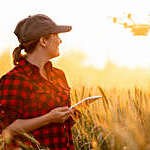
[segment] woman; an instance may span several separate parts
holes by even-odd
[[[0,96],[1,124],[2,134],[4,138],[8,138],[12,142],[11,146],[16,147],[16,143],[13,139],[20,138],[18,133],[25,132],[29,132],[38,140],[42,147],[48,147],[52,150],[73,150],[73,143],[71,131],[72,124],[72,119],[70,115],[77,112],[77,110],[69,110],[70,102],[70,88],[67,83],[64,72],[57,68],[53,67],[51,61],[48,60],[58,56],[59,56],[59,44],[62,42],[58,35],[60,33],[67,32],[71,30],[71,26],[59,26],[52,21],[48,16],[41,14],[37,14],[29,17],[22,20],[18,23],[14,32],[18,39],[20,44],[13,52],[13,60],[15,67],[7,73],[1,78],[0,85]],[[20,51],[24,49],[27,55],[22,55]],[[27,143],[26,139],[22,139],[25,143]]]

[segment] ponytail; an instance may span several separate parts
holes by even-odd
[[[24,56],[21,54],[21,50],[24,49],[27,54],[31,54],[35,49],[36,46],[39,41],[39,39],[35,39],[37,40],[33,40],[28,42],[24,42],[24,43],[20,41],[19,40],[20,44],[20,45],[14,49],[12,56],[13,56],[13,64],[16,65],[19,63],[19,60],[21,56]]]
[[[19,60],[22,55],[21,56],[21,51],[23,48],[21,45],[21,43],[19,46],[15,48],[12,55],[13,57],[13,64],[16,65],[18,64]]]

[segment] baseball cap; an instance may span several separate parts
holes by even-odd
[[[30,16],[20,21],[17,25],[15,29],[14,33],[17,37],[20,42],[27,42],[29,41],[38,39],[43,36],[52,33],[58,33],[69,32],[72,28],[71,26],[65,25],[58,25],[49,17],[43,14],[35,14],[37,15]]]

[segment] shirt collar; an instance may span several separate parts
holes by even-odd
[[[39,72],[39,67],[35,65],[30,63],[26,58],[26,56],[21,56],[20,61],[19,59],[19,64],[18,64],[23,70],[26,74],[31,75],[33,73],[35,73]],[[52,67],[52,63],[53,62],[49,61],[44,65],[44,69],[45,68],[47,72],[52,71],[53,65]]]

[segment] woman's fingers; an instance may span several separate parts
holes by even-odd
[[[81,116],[81,112],[78,110],[74,108],[72,108],[71,111],[71,117],[75,120],[79,119]]]
[[[71,116],[71,112],[68,107],[62,107],[58,109],[63,113],[64,113],[63,116],[63,121],[65,121]]]
[[[51,116],[51,121],[57,123],[58,122],[63,123],[71,116],[74,120],[78,120],[79,119],[81,115],[80,111],[74,108],[70,109],[67,107],[58,107],[50,111],[50,113],[52,117]]]
[[[50,113],[49,113],[51,117],[49,118],[51,118],[51,122],[57,123],[58,121],[58,123],[61,122],[61,123],[66,121],[70,116],[71,113],[68,107],[58,107],[50,111]]]
[[[64,123],[70,116],[70,112],[68,111],[66,112],[65,112],[63,117],[62,118],[62,122]]]
[[[7,128],[2,131],[2,136],[5,143],[7,144],[11,143],[13,137],[12,134],[9,129],[7,129]]]

